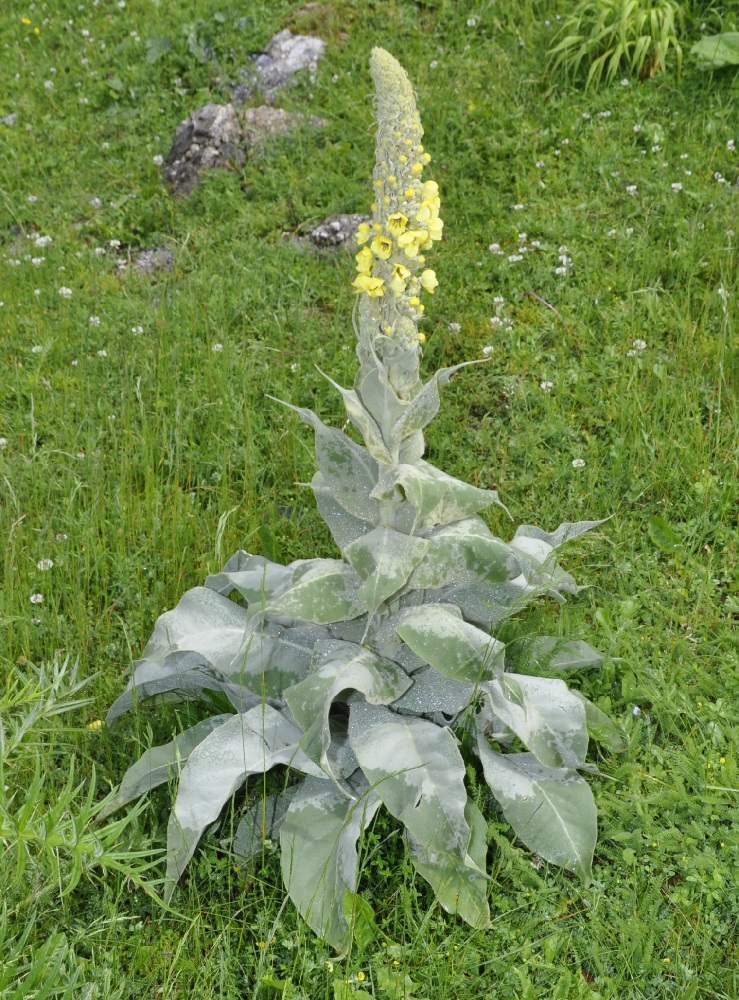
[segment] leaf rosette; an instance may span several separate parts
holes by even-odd
[[[468,748],[474,747],[476,766],[517,836],[539,856],[589,879],[597,830],[595,801],[581,771],[595,769],[585,761],[591,736],[613,750],[623,749],[621,735],[606,716],[554,673],[601,664],[603,657],[584,642],[542,637],[505,644],[492,630],[534,600],[577,593],[577,583],[557,563],[557,548],[601,522],[565,523],[552,533],[521,525],[509,543],[493,535],[480,514],[499,501],[496,493],[461,482],[424,461],[424,430],[440,408],[440,391],[459,367],[440,370],[424,384],[420,377],[420,290],[434,291],[423,254],[441,235],[439,186],[421,176],[428,162],[412,88],[402,67],[384,50],[374,49],[370,65],[377,92],[377,159],[373,224],[359,231],[358,280],[357,374],[352,390],[335,385],[363,446],[302,407],[291,407],[314,431],[318,469],[311,487],[342,557],[299,560],[286,566],[241,551],[160,617],[126,688],[108,713],[109,724],[136,704],[197,701],[217,711],[163,746],[150,748],[126,773],[108,813],[175,777],[179,786],[168,826],[166,897],[171,896],[203,834],[253,777],[280,767],[279,792],[253,799],[233,838],[233,853],[252,858],[264,840],[280,839],[284,887],[310,927],[338,950],[347,949],[360,913],[365,933],[373,925],[367,904],[358,895],[360,838],[383,805],[402,827],[412,863],[445,909],[477,928],[488,927],[486,821],[467,790]]]

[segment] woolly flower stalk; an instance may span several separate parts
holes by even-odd
[[[425,254],[442,236],[443,223],[439,216],[440,201],[438,183],[422,176],[431,158],[422,145],[423,131],[410,80],[401,65],[384,49],[374,48],[371,55],[370,70],[375,85],[377,130],[374,184],[373,223],[360,225],[355,238],[360,249],[356,256],[357,275],[352,283],[359,296],[358,354],[363,366],[373,358],[386,368],[390,382],[401,397],[407,397],[417,380],[420,345],[425,339],[417,325],[424,312],[421,293],[432,294],[438,283],[435,272],[426,266]]]

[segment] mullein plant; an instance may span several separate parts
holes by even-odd
[[[285,889],[311,928],[339,951],[348,948],[359,913],[366,923],[368,905],[357,894],[360,838],[382,805],[400,822],[411,861],[444,908],[477,928],[488,927],[486,818],[465,785],[469,775],[480,774],[518,837],[539,856],[589,879],[597,832],[596,805],[581,771],[598,771],[586,758],[590,735],[616,751],[623,739],[607,717],[555,674],[572,668],[598,665],[604,658],[584,642],[544,636],[505,644],[491,634],[502,621],[544,595],[561,602],[579,588],[556,560],[556,549],[601,522],[565,523],[551,533],[526,524],[508,543],[493,535],[479,513],[499,501],[495,492],[463,483],[424,461],[424,430],[440,408],[440,389],[461,365],[440,370],[424,383],[419,376],[424,299],[438,283],[425,255],[443,235],[438,184],[423,176],[430,161],[409,78],[392,55],[376,47],[369,62],[376,90],[377,144],[372,223],[358,227],[355,321],[359,367],[352,390],[335,385],[364,446],[304,408],[291,407],[314,429],[318,469],[311,483],[318,506],[343,557],[298,560],[286,566],[240,551],[160,618],[125,691],[108,712],[109,725],[135,704],[196,700],[217,710],[164,746],[152,747],[128,770],[107,813],[174,777],[179,783],[168,826],[166,899],[170,898],[200,839],[245,784],[247,804],[230,847],[240,859],[258,854],[266,840],[279,839]],[[280,766],[273,794],[265,794],[263,773]]]

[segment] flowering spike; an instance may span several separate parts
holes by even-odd
[[[352,283],[360,298],[358,355],[363,368],[379,362],[391,384],[401,398],[409,398],[418,381],[418,362],[422,338],[416,326],[424,313],[418,290],[432,292],[438,283],[432,270],[426,269],[418,276],[426,261],[421,251],[430,249],[434,241],[441,239],[443,223],[439,217],[440,200],[438,184],[431,180],[423,181],[421,174],[431,158],[422,145],[423,132],[410,79],[397,60],[382,48],[374,48],[371,55],[370,70],[375,85],[377,129],[374,180],[373,225],[360,225],[356,239],[359,246],[367,244],[372,231],[375,235],[356,258],[358,275]]]

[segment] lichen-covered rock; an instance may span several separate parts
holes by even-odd
[[[220,105],[210,103],[197,110],[177,127],[165,166],[165,177],[175,195],[189,194],[197,184],[202,170],[231,163],[242,166],[245,161],[245,152],[243,146],[243,130],[236,110],[232,104]]]
[[[256,92],[261,92],[266,102],[271,102],[277,92],[293,82],[294,75],[302,70],[316,71],[318,62],[325,53],[327,46],[325,41],[315,36],[295,35],[287,28],[275,35],[270,41],[264,51],[255,58],[253,67],[241,70],[245,82],[235,87],[234,99],[241,104],[251,99]]]
[[[172,250],[166,247],[159,246],[150,248],[142,248],[135,252],[130,266],[132,270],[140,274],[148,274],[159,271],[172,271],[174,264],[174,254]]]
[[[301,114],[288,112],[266,106],[262,106],[254,108],[241,108],[238,113],[243,130],[243,138],[247,148],[254,148],[271,139],[287,136],[298,126],[306,122],[315,128],[323,127],[326,123],[324,119],[313,115],[305,116]]]
[[[371,221],[368,216],[361,214],[336,214],[328,217],[307,233],[307,239],[314,245],[320,247],[346,247],[352,250],[356,250],[355,236],[359,225]]]

